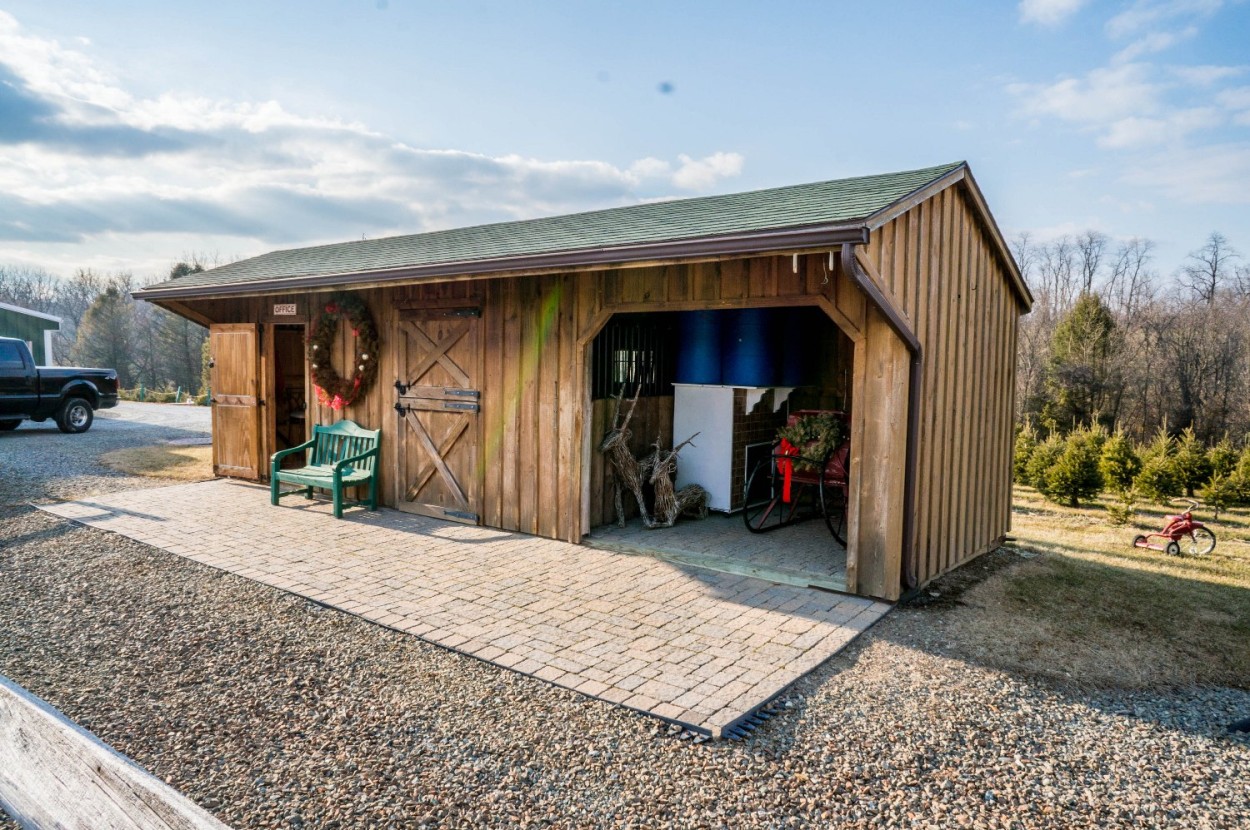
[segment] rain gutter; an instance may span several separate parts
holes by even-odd
[[[447,261],[423,265],[311,275],[258,278],[242,282],[147,288],[131,293],[136,298],[150,300],[239,296],[337,287],[363,283],[371,284],[404,283],[450,277],[492,276],[593,267],[609,267],[638,262],[688,260],[745,254],[792,251],[833,247],[843,243],[863,244],[867,242],[869,230],[861,223],[848,224],[827,224],[688,239],[479,259]]]

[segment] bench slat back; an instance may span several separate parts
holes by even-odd
[[[313,448],[312,465],[328,465],[366,452],[378,446],[381,430],[365,430],[350,420],[342,420],[330,426],[314,425],[314,436],[315,444]],[[356,469],[372,471],[376,467],[376,455],[355,463]]]

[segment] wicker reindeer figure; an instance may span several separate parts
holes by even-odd
[[[672,527],[678,517],[684,515],[701,519],[706,518],[708,513],[709,493],[698,484],[690,484],[678,491],[674,490],[674,479],[679,451],[691,442],[700,433],[696,433],[666,454],[662,451],[659,437],[654,445],[653,464],[650,480],[655,494],[654,520],[647,528]]]
[[[634,494],[645,527],[652,528],[652,520],[645,504],[642,483],[649,476],[653,455],[640,460],[633,455],[629,448],[629,442],[632,434],[627,425],[634,414],[641,388],[640,384],[630,403],[629,408],[622,421],[620,413],[624,392],[624,385],[614,399],[613,426],[604,436],[599,446],[599,451],[605,454],[613,475],[614,497],[618,527],[625,527],[626,520],[623,502],[623,490],[627,488]]]

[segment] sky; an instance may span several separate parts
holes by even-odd
[[[1119,240],[1137,236],[1154,240],[1159,273],[1170,274],[1216,230],[1250,258],[1250,3],[1245,0],[1058,0],[910,2],[532,2],[376,0],[159,1],[0,0],[0,265],[30,265],[67,277],[80,267],[153,279],[187,256],[225,262],[278,249],[895,171],[967,160],[1003,233],[1043,240],[1090,227]]]

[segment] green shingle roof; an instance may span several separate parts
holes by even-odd
[[[867,218],[960,167],[963,161],[924,169],[791,186],[741,193],[650,203],[583,213],[277,251],[151,286],[140,294],[156,299],[163,289],[178,289],[180,293],[193,287],[243,286],[293,278],[359,274],[427,266],[661,243],[826,224],[850,224]]]

